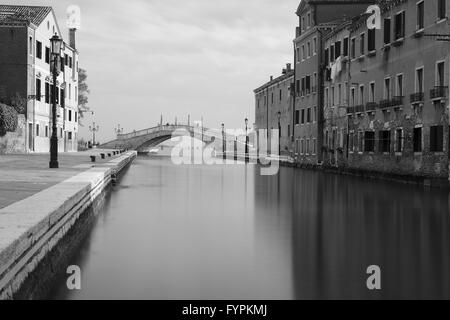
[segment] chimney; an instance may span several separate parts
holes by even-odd
[[[291,70],[291,63],[288,63],[286,66],[287,73],[288,72],[292,71]]]
[[[69,43],[70,47],[72,47],[75,51],[76,49],[76,30],[75,28],[71,28],[70,30],[69,28]]]
[[[286,69],[282,69],[282,75],[285,75],[287,71]]]
[[[273,76],[270,76],[270,81],[273,81]]]

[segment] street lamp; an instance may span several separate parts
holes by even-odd
[[[96,132],[100,131],[99,130],[99,126],[97,124],[97,127],[94,121],[92,126],[93,127],[89,126],[89,130],[93,133],[93,146],[94,148],[96,143],[95,140],[95,136]]]
[[[122,129],[119,123],[117,127],[117,128],[114,129],[117,136],[118,134],[118,136],[121,135],[123,132],[123,127]]]
[[[222,128],[222,134],[223,148],[222,153],[223,151],[223,160],[226,160],[226,143],[225,126],[223,122],[221,126]]]
[[[246,133],[245,140],[245,162],[248,163],[249,161],[249,148],[248,143],[249,145],[248,132],[248,118],[245,118],[245,135]]]
[[[277,114],[278,118],[278,144],[279,150],[278,155],[280,158],[281,154],[281,113],[280,110]]]
[[[60,68],[58,68],[60,61],[61,52],[63,41],[56,33],[50,40],[51,44],[51,63],[50,67],[53,78],[52,97],[52,135],[50,141],[50,159],[49,168],[59,168],[58,157],[58,147],[57,124],[57,77],[59,73]]]

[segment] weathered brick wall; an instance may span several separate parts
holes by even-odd
[[[17,128],[15,132],[7,132],[4,136],[0,136],[0,154],[26,153],[26,123],[24,115],[18,115],[18,124]]]

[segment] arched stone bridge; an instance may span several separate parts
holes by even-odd
[[[124,148],[133,149],[141,153],[145,153],[152,149],[163,142],[170,139],[175,136],[190,136],[195,138],[201,140],[208,145],[212,143],[221,141],[222,139],[221,134],[206,128],[183,125],[161,125],[151,128],[133,132],[126,134],[119,134],[116,139],[100,146],[102,148]]]

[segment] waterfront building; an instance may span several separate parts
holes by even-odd
[[[340,1],[332,0],[325,1],[309,0],[302,0],[296,12],[300,22],[296,30],[296,36],[294,40],[295,74],[295,110],[293,115],[294,135],[293,139],[295,155],[299,163],[303,165],[316,165],[322,162],[323,128],[323,68],[321,64],[323,52],[323,37],[348,17],[352,17],[366,11],[369,4],[375,3],[373,0]],[[333,48],[329,55],[340,56],[343,46]]]
[[[75,30],[70,30],[70,42],[64,42],[61,58],[61,71],[57,79],[57,84],[53,83],[50,71],[50,38],[55,34],[64,39],[52,7],[37,6],[0,5],[0,98],[6,102],[17,95],[27,100],[25,113],[26,125],[26,145],[24,149],[27,152],[48,152],[50,147],[50,137],[52,133],[51,115],[52,89],[55,84],[57,88],[59,152],[70,152],[77,151],[78,126],[78,54],[75,44]]]
[[[342,92],[343,104],[339,110],[347,110],[347,118],[341,111],[338,117],[325,118],[324,134],[329,137],[324,157],[328,159],[327,164],[357,170],[372,171],[393,175],[410,175],[428,178],[448,179],[449,149],[449,126],[448,111],[449,59],[450,43],[435,36],[449,34],[450,28],[448,24],[449,9],[445,1],[383,1],[380,5],[382,12],[381,29],[368,30],[366,22],[368,16],[361,16],[329,35],[325,50],[342,38],[349,38],[347,54],[340,58],[343,65],[342,73],[324,84],[330,90],[338,86],[347,87],[348,99]],[[340,104],[336,103],[335,115]]]
[[[291,64],[287,64],[283,70],[281,75],[275,78],[272,75],[269,82],[254,90],[255,98],[255,123],[257,129],[279,129],[280,141],[280,153],[283,155],[291,155],[291,150],[292,120],[293,100],[293,87],[294,71]]]

